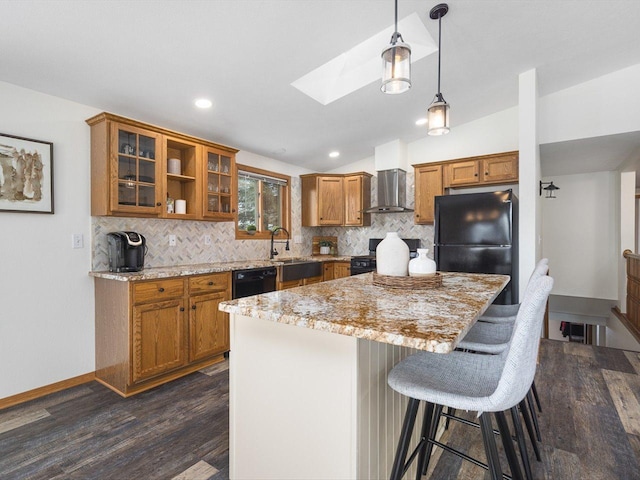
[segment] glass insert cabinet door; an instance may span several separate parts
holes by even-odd
[[[232,210],[233,186],[232,178],[233,172],[233,161],[232,157],[223,153],[211,150],[207,150],[205,159],[206,175],[206,189],[205,212],[205,216],[233,216]]]
[[[146,212],[157,213],[159,200],[158,169],[160,159],[158,158],[160,142],[159,135],[133,127],[116,125],[113,137],[112,153],[116,158],[116,175],[114,181],[114,195],[112,195],[112,206],[113,210]]]

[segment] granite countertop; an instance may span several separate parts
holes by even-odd
[[[92,271],[88,274],[94,277],[122,281],[135,281],[184,276],[202,274],[233,271],[237,270],[284,265],[283,261],[292,257],[283,257],[282,259],[266,260],[248,260],[229,262],[223,262],[196,264],[191,264],[174,266],[145,268],[139,272],[128,272]],[[351,257],[347,256],[339,256],[321,255],[319,256],[293,257],[297,260],[322,262],[329,261],[349,261]]]
[[[313,329],[433,352],[447,353],[453,350],[478,317],[492,302],[509,281],[509,276],[499,275],[455,273],[443,273],[442,287],[428,290],[417,290],[407,291],[376,286],[372,282],[372,274],[368,273],[292,289],[273,292],[221,303],[220,311]]]

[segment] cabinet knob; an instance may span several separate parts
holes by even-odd
[[[357,220],[360,220],[360,217],[357,217]]]
[[[184,307],[180,307],[180,309],[179,309],[182,313],[183,311],[184,313],[185,309]]]
[[[416,218],[419,218],[421,216],[418,214],[416,214]]]
[[[194,310],[196,309],[196,305],[192,305],[191,309],[192,307],[192,310]]]
[[[163,204],[161,202],[157,202],[156,205],[156,206],[160,206]]]
[[[160,287],[159,289],[159,293],[160,291],[161,293],[165,291],[166,290],[162,287]]]
[[[483,175],[488,176],[489,174],[489,172],[485,172],[485,174]]]
[[[474,176],[477,177],[478,175],[478,173],[475,173]]]
[[[320,220],[323,220],[323,217],[320,217]]]
[[[210,286],[214,285],[214,282],[213,281],[209,281],[208,284]]]
[[[232,213],[235,213],[236,211],[235,207],[233,210],[232,208]]]

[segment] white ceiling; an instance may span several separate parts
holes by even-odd
[[[426,135],[425,128],[414,126],[436,93],[437,55],[431,55],[413,64],[412,89],[406,94],[388,96],[380,93],[377,81],[324,107],[291,86],[292,82],[393,23],[393,0],[177,0],[91,0],[4,0],[0,4],[0,80],[33,89],[322,172],[373,155],[375,146],[398,138],[409,143]],[[452,127],[516,105],[518,73],[537,67],[541,95],[544,95],[640,62],[637,27],[640,23],[640,0],[449,0],[449,13],[442,19],[442,92],[451,106]],[[398,0],[400,19],[416,11],[433,37],[437,39],[437,23],[427,15],[437,1]],[[206,112],[194,109],[193,99],[208,96],[215,106]],[[338,159],[327,158],[332,149],[342,152]]]

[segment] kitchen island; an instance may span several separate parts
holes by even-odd
[[[220,309],[231,314],[230,411],[230,479],[371,479],[388,477],[407,399],[387,387],[386,374],[399,361],[417,350],[446,354],[452,350],[509,281],[509,276],[495,275],[444,273],[442,287],[428,290],[406,291],[373,285],[372,274],[359,275],[285,291],[280,291],[222,303]]]

